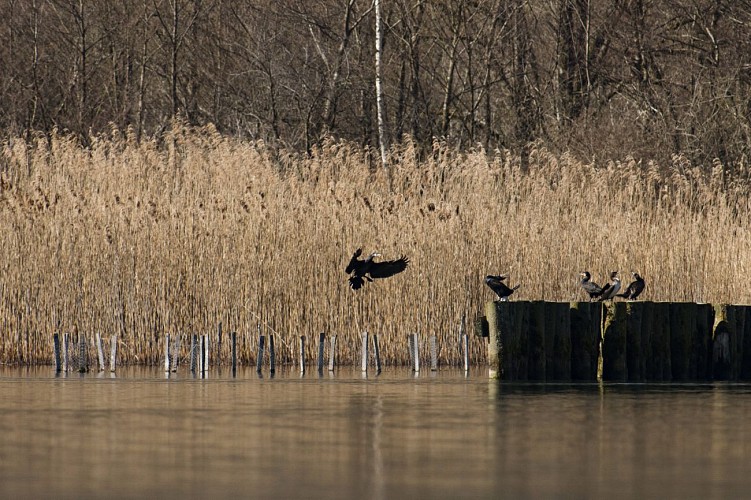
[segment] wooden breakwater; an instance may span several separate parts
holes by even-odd
[[[485,318],[487,322],[489,371],[491,377],[517,381],[593,381],[648,382],[728,380],[733,381],[751,381],[751,306],[719,304],[656,302],[570,302],[516,301],[512,302],[488,302],[485,307]]]

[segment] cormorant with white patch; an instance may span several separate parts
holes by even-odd
[[[598,299],[600,301],[611,300],[615,297],[621,286],[620,279],[618,276],[618,271],[612,271],[610,277],[610,282],[604,286],[600,295]]]
[[[601,286],[591,280],[591,274],[587,271],[583,271],[585,272],[580,273],[581,278],[581,286],[585,292],[589,295],[591,301],[601,295],[603,290]]]

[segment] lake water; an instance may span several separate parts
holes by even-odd
[[[487,380],[486,369],[465,373],[449,369],[415,375],[404,369],[386,368],[381,375],[364,378],[358,370],[343,369],[323,376],[286,371],[259,379],[254,370],[240,371],[235,380],[226,372],[212,372],[206,381],[182,375],[168,379],[158,369],[124,368],[112,379],[109,373],[55,377],[50,367],[28,369],[0,368],[0,498],[399,498],[738,498],[751,496],[751,385],[514,384]]]

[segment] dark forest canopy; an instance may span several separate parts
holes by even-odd
[[[383,60],[387,134],[392,144],[408,136],[418,144],[429,145],[435,137],[461,148],[481,146],[522,151],[525,145],[538,140],[554,151],[569,151],[581,158],[664,158],[678,152],[704,164],[716,158],[728,166],[745,158],[751,147],[751,1],[730,0],[382,0],[385,30]],[[85,138],[112,128],[132,129],[137,137],[157,135],[177,116],[193,125],[213,123],[221,132],[304,152],[327,135],[369,146],[377,145],[374,79],[375,23],[371,0],[133,0],[106,2],[90,0],[0,0],[3,41],[0,53],[0,127],[15,135],[30,130],[66,130]]]

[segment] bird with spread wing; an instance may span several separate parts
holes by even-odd
[[[362,249],[358,248],[354,253],[349,263],[345,269],[346,273],[350,274],[349,281],[349,286],[354,290],[360,289],[364,284],[366,280],[371,282],[375,279],[390,277],[405,270],[410,260],[403,256],[398,259],[379,262],[374,261],[373,259],[382,255],[376,252],[372,253],[365,259],[361,261]]]

